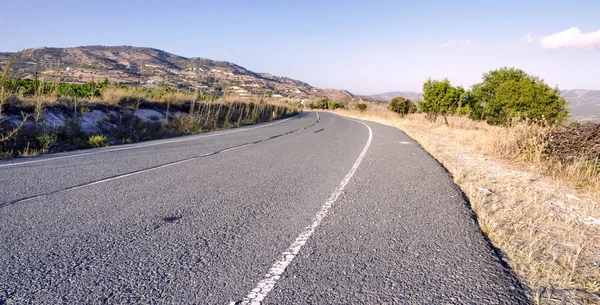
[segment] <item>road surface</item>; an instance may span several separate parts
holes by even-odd
[[[482,234],[467,201],[446,170],[411,139],[397,129],[370,122],[355,121],[327,113],[306,113],[282,121],[192,136],[0,162],[0,304],[375,304],[390,303],[413,304],[528,304],[522,285],[505,265]]]

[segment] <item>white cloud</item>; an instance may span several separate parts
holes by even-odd
[[[453,40],[448,41],[448,42],[441,45],[440,46],[441,48],[445,48],[450,47],[456,45],[456,40],[453,39]]]
[[[521,40],[525,42],[530,44],[533,43],[533,38],[531,34],[529,32],[528,34],[522,37]]]
[[[445,48],[452,47],[460,45],[468,45],[471,43],[471,39],[469,38],[461,40],[453,39],[452,39],[446,43],[445,43],[439,46],[442,48]]]
[[[600,49],[600,29],[594,32],[582,33],[580,29],[576,27],[574,27],[567,30],[544,37],[541,40],[541,46],[545,49],[561,49],[565,48],[584,49]]]
[[[233,56],[233,52],[226,52],[222,54],[224,55],[222,56],[229,57]]]

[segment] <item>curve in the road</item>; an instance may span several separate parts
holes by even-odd
[[[368,122],[367,126],[329,113],[320,113],[319,125],[314,126],[318,113],[310,112],[271,127],[219,137],[219,133],[211,134],[210,140],[189,141],[81,158],[66,159],[7,167],[0,170],[0,203],[41,194],[50,194],[27,202],[2,206],[0,213],[0,304],[227,304],[232,301],[269,304],[528,304],[523,287],[486,240],[466,200],[446,170],[416,143],[398,129]],[[131,174],[161,166],[165,167],[150,174]],[[186,159],[211,156],[182,164]]]

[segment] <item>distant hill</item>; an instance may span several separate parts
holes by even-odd
[[[393,91],[395,92],[390,92],[372,95],[371,96],[371,97],[389,102],[390,101],[395,97],[399,96],[408,99],[415,101],[421,98],[422,97],[422,93],[418,92],[406,91]]]
[[[32,78],[37,77],[49,81],[81,83],[108,78],[111,83],[150,87],[174,87],[184,90],[198,91],[220,95],[229,95],[252,98],[270,97],[294,100],[313,100],[320,97],[325,97],[346,103],[372,98],[356,96],[344,90],[315,88],[304,82],[285,77],[274,76],[267,73],[257,73],[232,63],[197,57],[188,58],[169,53],[158,49],[126,46],[84,46],[72,48],[39,48],[10,53],[0,53],[0,70],[5,67],[10,58],[17,58],[12,67],[10,76],[18,78]]]
[[[562,90],[560,93],[563,98],[569,102],[569,106],[573,121],[600,121],[600,90],[589,90],[577,89],[575,90]]]

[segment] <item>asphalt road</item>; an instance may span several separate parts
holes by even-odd
[[[521,284],[499,258],[480,230],[466,200],[443,167],[400,130],[374,123],[354,121],[327,113],[304,113],[287,120],[188,137],[0,162],[0,304],[232,304],[385,304],[528,304]]]

